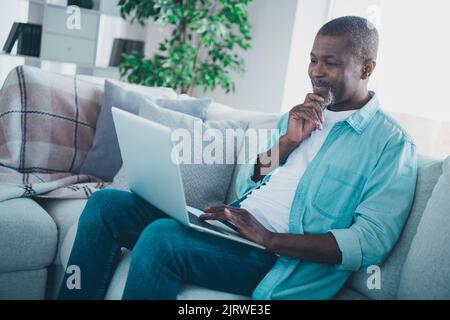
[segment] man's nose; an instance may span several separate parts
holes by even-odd
[[[324,68],[323,70],[323,65],[320,63],[318,63],[311,67],[311,76],[314,78],[323,78],[325,75]]]

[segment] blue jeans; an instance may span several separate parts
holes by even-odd
[[[72,274],[66,273],[62,282],[58,299],[103,299],[115,270],[120,260],[122,247],[132,250],[130,267],[122,299],[165,299],[176,300],[181,284],[191,284],[227,292],[249,296],[276,261],[275,255],[253,247],[187,228],[132,193],[110,189],[106,189],[94,193],[88,202],[80,218],[75,241],[67,266],[79,266],[81,289],[68,289],[67,281]]]

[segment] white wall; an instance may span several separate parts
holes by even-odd
[[[159,45],[165,38],[170,37],[171,33],[173,29],[171,27],[167,27],[163,29],[159,28],[154,22],[153,20],[149,19],[147,22],[147,31],[145,41],[145,52],[146,56],[151,56],[158,51]]]

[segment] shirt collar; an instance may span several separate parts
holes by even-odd
[[[379,109],[379,102],[377,97],[374,92],[370,91],[371,96],[372,96],[370,100],[361,108],[345,120],[358,134],[361,134],[370,122],[373,117]]]

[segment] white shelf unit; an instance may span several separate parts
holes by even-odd
[[[120,10],[117,4],[118,0],[94,0],[94,9],[80,9],[81,29],[68,29],[66,23],[71,14],[67,12],[67,0],[15,0],[28,3],[28,17],[27,22],[42,24],[41,51],[40,57],[37,57],[0,53],[0,57],[4,58],[9,57],[23,61],[23,63],[40,67],[44,64],[72,64],[71,70],[75,70],[76,73],[95,75],[117,79],[119,75],[118,68],[108,66],[109,56],[112,52],[110,47],[104,48],[105,38],[100,32],[107,33],[109,30],[100,30],[103,19],[116,19],[113,23],[124,23],[120,17]],[[140,38],[145,38],[145,34],[139,30]],[[112,47],[112,38],[106,44]],[[7,39],[0,39],[3,43]],[[99,52],[100,46],[103,51]]]
[[[41,46],[41,59],[48,60],[95,66],[96,58],[98,33],[100,18],[99,13],[93,10],[82,10],[80,17],[81,18],[80,29],[67,29],[66,22],[69,16],[65,7],[46,4],[44,11],[44,19]]]

